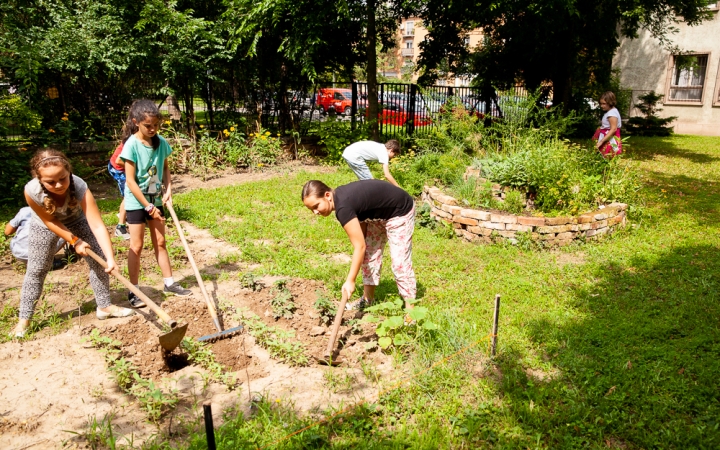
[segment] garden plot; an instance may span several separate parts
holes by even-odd
[[[246,276],[253,268],[227,262],[227,255],[235,251],[228,244],[189,224],[183,224],[209,293],[221,306],[225,329],[252,322],[242,332],[207,345],[224,374],[233,373],[236,384],[233,389],[212,379],[210,371],[188,358],[187,352],[179,348],[169,355],[163,355],[157,344],[157,337],[161,332],[155,318],[143,309],[151,321],[139,316],[100,322],[84,307],[86,314],[61,323],[55,329],[45,328],[29,341],[0,344],[0,383],[2,387],[0,418],[0,448],[14,448],[35,444],[35,448],[54,448],[59,441],[84,442],[83,438],[63,430],[84,434],[92,421],[111,416],[115,435],[132,436],[136,445],[161,430],[180,428],[176,424],[193,416],[192,410],[199,400],[211,399],[219,422],[221,410],[235,405],[249,412],[251,395],[292,402],[299,411],[316,412],[374,396],[378,390],[377,377],[390,372],[391,359],[380,352],[366,352],[364,343],[374,338],[374,326],[353,323],[355,312],[345,312],[339,343],[346,366],[334,368],[318,366],[311,356],[322,354],[327,343],[327,327],[314,305],[319,295],[330,299],[322,283],[310,280]],[[174,413],[163,415],[157,424],[150,423],[137,397],[121,391],[99,350],[84,341],[94,328],[102,335],[121,342],[120,354],[134,365],[139,375],[178,400]],[[216,332],[191,270],[174,247],[175,278],[195,292],[191,298],[168,297],[160,305],[175,319],[190,324],[186,338],[191,339]],[[77,311],[78,305],[92,300],[92,292],[87,289],[87,265],[82,261],[65,270],[51,273],[45,299],[56,304],[56,312]],[[144,251],[142,289],[157,301],[161,299],[155,287],[161,284],[152,252]],[[273,302],[280,295],[291,306],[284,315],[275,318]],[[113,302],[125,304],[126,293],[113,281]],[[4,269],[20,287],[22,273],[4,265]],[[124,266],[124,251],[118,251],[118,264]],[[19,291],[9,290],[3,294],[13,298]],[[264,329],[265,336],[257,335],[258,328]]]

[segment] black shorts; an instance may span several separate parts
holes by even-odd
[[[154,220],[144,208],[139,210],[132,210],[126,211],[126,220],[128,224],[145,224],[147,221]],[[163,218],[165,217],[165,212],[163,206],[156,206],[160,213]]]

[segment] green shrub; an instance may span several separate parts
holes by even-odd
[[[327,154],[327,159],[332,162],[337,162],[342,160],[342,154],[345,148],[352,143],[357,141],[369,139],[369,130],[366,124],[361,123],[357,123],[356,129],[352,130],[351,123],[338,121],[332,118],[326,121],[312,123],[307,132],[320,137],[318,143],[325,146]]]
[[[636,106],[643,113],[644,117],[631,117],[625,124],[625,129],[628,133],[639,136],[670,136],[673,132],[673,127],[667,126],[672,122],[678,118],[675,116],[661,118],[656,114],[663,110],[657,106],[664,96],[651,91],[650,92],[638,97],[640,101]]]
[[[19,95],[12,94],[10,95],[0,95],[0,139],[9,137],[11,135],[18,133],[20,137],[25,139],[37,133],[41,130],[42,116],[30,108],[24,103]]]
[[[514,214],[519,214],[523,211],[524,207],[523,197],[524,197],[523,193],[517,190],[511,190],[506,193],[506,195],[503,209]]]
[[[417,156],[413,150],[390,161],[393,176],[403,189],[415,197],[421,194],[424,184],[435,184],[448,185],[462,175],[471,160],[467,155],[446,154],[435,152],[427,152]]]
[[[23,192],[25,184],[30,180],[29,165],[29,161],[33,154],[23,147],[21,148],[4,148],[0,149],[3,153],[3,162],[0,166],[0,205],[17,205],[24,203]]]

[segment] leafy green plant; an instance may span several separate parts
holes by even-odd
[[[243,288],[252,290],[254,292],[259,292],[264,288],[264,284],[260,280],[256,279],[252,272],[248,272],[240,276],[240,284]]]
[[[158,424],[162,416],[167,412],[175,408],[179,400],[177,391],[173,389],[168,392],[165,392],[154,384],[152,381],[142,378],[137,372],[133,371],[133,383],[127,391],[136,397],[141,406],[145,411],[146,415],[151,422]]]
[[[376,333],[378,337],[377,342],[371,342],[368,346],[378,345],[383,349],[388,349],[392,347],[401,348],[413,342],[420,334],[429,332],[439,328],[436,324],[427,319],[428,311],[427,307],[417,306],[410,308],[404,308],[404,302],[400,297],[365,308],[366,313],[362,320],[363,323],[377,323]]]
[[[331,323],[335,316],[337,312],[337,307],[334,301],[326,296],[319,290],[316,291],[317,298],[313,306],[316,310],[320,316],[320,322],[323,324],[327,324]]]
[[[517,190],[508,190],[505,195],[504,208],[503,209],[514,214],[519,214],[523,211],[524,207],[524,200],[523,202],[524,194]]]
[[[166,392],[152,382],[141,377],[131,362],[122,357],[121,342],[105,336],[101,335],[98,329],[94,329],[83,341],[89,341],[103,353],[109,370],[120,388],[127,393],[136,397],[139,403],[144,410],[148,419],[157,425],[163,415],[176,407],[179,400],[179,394],[174,388]]]
[[[304,345],[294,339],[295,332],[284,330],[278,327],[267,325],[256,315],[246,310],[239,310],[232,316],[237,320],[243,323],[247,329],[249,334],[255,338],[257,343],[264,348],[275,358],[294,366],[304,366],[308,364],[308,359],[305,353]]]
[[[282,317],[287,319],[291,319],[296,308],[293,299],[292,293],[287,289],[283,287],[284,288],[277,289],[277,293],[270,301],[271,308],[273,313],[273,316],[276,320]]]
[[[337,162],[342,160],[342,153],[347,146],[354,142],[367,139],[370,137],[368,129],[366,125],[359,125],[353,131],[350,123],[339,121],[331,117],[329,120],[321,122],[320,121],[312,123],[308,131],[309,133],[320,137],[319,144],[324,145],[327,153],[327,159],[332,162]]]
[[[237,387],[238,383],[233,374],[227,373],[227,369],[216,361],[215,356],[207,344],[186,337],[181,341],[181,346],[188,354],[188,360],[199,365],[208,371],[210,375],[210,379],[223,383],[230,391]]]

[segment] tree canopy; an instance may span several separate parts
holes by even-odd
[[[545,85],[553,87],[554,102],[568,105],[576,91],[585,89],[592,83],[606,84],[610,80],[612,59],[622,36],[635,37],[642,27],[667,44],[674,30],[673,23],[680,17],[690,25],[697,24],[708,16],[705,0],[604,0],[600,1],[580,0],[455,0],[449,3],[443,0],[425,0],[421,6],[419,14],[429,31],[428,38],[421,44],[422,54],[420,65],[424,71],[423,80],[431,80],[441,75],[440,68],[455,74],[471,74],[477,76],[476,83],[483,85],[506,86],[521,80],[530,90]],[[471,49],[464,46],[463,39],[469,31],[480,28],[483,32],[484,40],[479,48]]]

